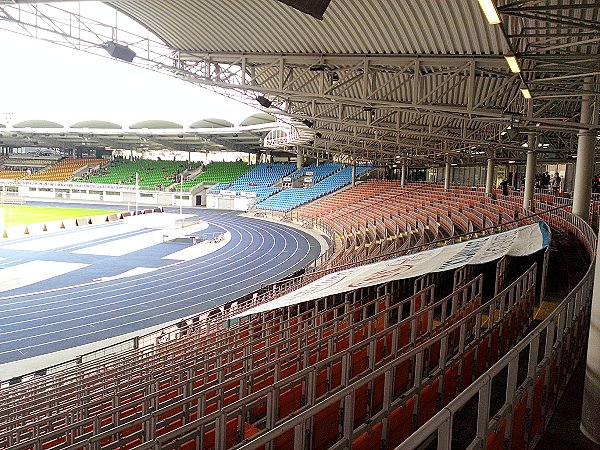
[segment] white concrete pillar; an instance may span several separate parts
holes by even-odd
[[[598,406],[600,402],[600,262],[597,257],[600,253],[600,244],[596,250],[596,259],[590,321],[590,327],[588,345],[582,409],[581,429],[582,433],[597,444],[600,444],[600,421],[598,417]],[[591,193],[591,179],[594,161],[595,133],[581,130],[579,137],[574,192],[573,213],[586,220],[589,220],[589,209]],[[581,123],[598,124],[598,106],[595,102],[599,98],[591,95],[586,95],[582,98]],[[593,77],[586,77],[583,87],[586,92],[595,89]]]
[[[485,192],[487,194],[491,194],[494,184],[494,159],[490,157],[487,161],[486,183]]]
[[[351,179],[352,181],[351,184],[353,188],[356,184],[356,165],[355,161],[352,165],[352,172]]]
[[[579,131],[577,157],[573,197],[573,213],[578,216],[587,221],[589,218],[589,211],[591,195],[593,169],[594,163],[594,151],[596,139],[596,132],[583,129]],[[598,124],[598,106],[594,104],[595,96],[591,95],[582,95],[580,122],[583,124]],[[586,77],[583,84],[583,91],[593,91],[595,87],[593,81],[593,77]]]
[[[600,402],[600,289],[600,245],[598,245],[596,251],[596,260],[594,278],[591,313],[591,322],[588,345],[583,397],[582,414],[580,429],[585,436],[597,444],[600,444],[600,421],[598,417],[598,406]]]
[[[447,191],[449,190],[451,182],[451,166],[449,162],[447,162],[445,166],[445,171],[444,186],[444,190]]]
[[[407,166],[406,164],[402,164],[401,171],[401,187],[404,187],[406,183],[407,173]]]
[[[302,153],[298,152],[297,151],[296,165],[297,169],[301,169],[303,167],[304,161],[304,156]]]
[[[531,133],[528,136],[528,147],[526,167],[525,180],[523,203],[523,209],[535,211],[534,199],[535,185],[535,180],[537,161],[537,154],[535,148],[535,134]]]

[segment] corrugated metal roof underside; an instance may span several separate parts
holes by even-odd
[[[136,19],[175,48],[188,51],[211,52],[309,53],[370,54],[449,54],[454,55],[477,54],[499,54],[504,50],[502,37],[499,28],[488,25],[476,1],[454,0],[392,0],[386,1],[332,0],[322,22],[273,0],[253,0],[235,1],[213,0],[128,0],[106,2]]]

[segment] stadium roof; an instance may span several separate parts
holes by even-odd
[[[165,148],[182,151],[215,151],[224,150],[256,153],[263,149],[264,138],[271,130],[278,129],[283,126],[272,116],[259,113],[248,117],[238,126],[220,118],[209,118],[189,124],[180,124],[165,120],[147,120],[132,124],[121,124],[99,120],[86,120],[71,124],[62,124],[47,120],[33,119],[10,123],[8,127],[0,125],[0,145],[31,147],[40,146],[45,147],[73,149],[82,148],[102,148],[160,150]]]
[[[600,3],[588,0],[496,0],[499,24],[490,24],[476,0],[393,0],[382,2],[363,0],[338,0],[314,2],[317,7],[312,16],[275,0],[247,0],[243,2],[216,0],[145,0],[121,0],[105,2],[131,17],[162,39],[173,58],[156,66],[184,79],[214,88],[236,90],[256,105],[255,97],[263,96],[269,113],[286,115],[311,126],[315,138],[298,146],[306,154],[338,153],[351,158],[378,161],[397,161],[404,158],[432,162],[448,159],[455,162],[479,161],[494,154],[499,158],[522,159],[528,133],[535,133],[545,153],[563,158],[576,150],[576,134],[579,129],[598,129],[595,125],[579,125],[579,114],[582,95],[598,94]],[[515,55],[520,72],[511,71],[504,56]],[[306,12],[312,2],[292,1]],[[528,88],[533,98],[526,100],[520,90]],[[120,42],[134,49],[134,41]],[[583,87],[585,77],[594,77]]]

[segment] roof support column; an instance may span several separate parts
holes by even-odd
[[[302,168],[304,164],[304,155],[298,149],[297,154],[296,163],[296,167],[298,170]]]
[[[405,187],[406,181],[407,171],[407,167],[406,163],[403,163],[401,167],[401,187]]]
[[[450,162],[446,162],[445,169],[444,188],[445,191],[448,191],[450,187],[451,181],[451,167]]]
[[[589,332],[586,367],[584,386],[582,411],[580,428],[583,434],[589,439],[597,444],[600,444],[600,422],[598,419],[598,405],[600,401],[600,324],[600,245],[596,247],[596,258],[591,310],[591,324]]]
[[[600,266],[598,258],[600,254],[600,244],[597,248],[591,310],[591,324],[589,334],[582,411],[582,416],[580,429],[585,436],[600,445],[600,422],[598,418],[598,405],[600,401]],[[591,179],[594,161],[595,133],[590,131],[581,131],[579,135],[573,207],[573,213],[588,221],[589,218],[589,209],[591,193]],[[582,99],[581,118],[581,123],[598,124],[598,107],[595,96],[585,94]],[[583,89],[588,92],[595,88],[592,77],[585,77]]]
[[[535,133],[528,133],[528,147],[526,167],[525,180],[523,204],[523,209],[529,210],[533,212],[535,211],[534,199],[535,185],[535,180],[537,161],[537,154],[535,148]]]
[[[355,161],[352,163],[351,184],[353,188],[356,184],[356,163]]]
[[[594,164],[595,132],[581,129],[579,133],[577,157],[573,198],[573,213],[578,216],[587,221],[589,218],[589,212],[591,193],[593,166]],[[588,94],[582,96],[581,109],[581,124],[598,124],[598,109],[595,103],[595,96]],[[588,92],[593,91],[594,87],[594,81],[593,77],[585,77],[583,85],[583,91]],[[596,400],[600,401],[600,385],[599,388],[599,396]],[[600,427],[598,436],[600,437]]]
[[[491,194],[492,192],[493,187],[494,183],[494,159],[490,157],[487,161],[486,183],[485,189],[485,193],[487,194]]]

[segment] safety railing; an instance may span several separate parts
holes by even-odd
[[[323,354],[322,348],[336,346],[339,352],[355,352],[358,348],[369,352],[371,360],[375,360],[373,342],[368,336],[382,337],[381,330],[394,325],[388,321],[391,316],[397,317],[399,327],[410,331],[401,335],[398,349],[414,344],[420,336],[431,334],[438,326],[431,320],[435,316],[443,325],[447,318],[470,305],[482,296],[482,279],[481,274],[447,297],[432,303],[433,285],[428,287],[412,296],[394,304],[389,297],[394,293],[386,288],[380,290],[383,296],[358,305],[344,304],[345,313],[334,318],[335,303],[323,311],[316,305],[306,324],[298,321],[265,320],[264,314],[255,322],[261,331],[259,338],[249,342],[247,330],[253,328],[247,323],[237,331],[225,331],[212,346],[205,346],[200,355],[194,357],[193,348],[198,345],[197,336],[187,339],[190,348],[189,353],[184,349],[185,339],[176,346],[163,347],[156,352],[161,372],[151,377],[144,376],[138,386],[133,383],[118,386],[121,381],[115,372],[108,372],[103,379],[90,372],[91,384],[85,387],[81,381],[73,384],[71,388],[53,392],[51,383],[39,391],[41,396],[36,399],[27,394],[17,405],[6,404],[1,416],[13,417],[14,425],[3,420],[1,428],[11,430],[0,434],[0,441],[20,448],[31,442],[31,437],[40,435],[40,446],[48,445],[57,435],[66,441],[90,432],[88,426],[97,431],[104,430],[107,424],[123,426],[115,428],[113,435],[132,426],[129,411],[145,410],[148,404],[160,406],[155,415],[160,418],[164,411],[179,407],[164,398],[174,390],[187,392],[184,402],[192,404],[209,390],[220,390],[221,385],[251,386],[252,380],[271,369],[280,374],[293,361],[303,361],[307,368],[314,354]],[[161,384],[161,378],[168,379],[170,373],[184,374],[185,382]],[[17,426],[30,409],[42,418],[39,422],[31,421]],[[188,389],[191,384],[202,388],[202,380],[215,380],[217,385],[209,383],[204,390],[194,394]],[[62,427],[62,435],[57,424],[68,424],[68,417],[83,418],[72,426]],[[260,353],[276,356],[261,364],[257,363],[256,356]],[[246,367],[239,376],[226,376],[236,365]],[[49,421],[54,424],[55,433],[41,433]],[[242,337],[237,345],[231,340],[231,336],[241,336],[240,330],[245,330],[246,337]],[[120,376],[137,378],[133,368]],[[361,329],[366,335],[358,340],[355,329]],[[139,366],[143,373],[155,373],[149,367]],[[380,310],[374,315],[368,314],[368,310],[374,306]],[[295,352],[286,351],[294,342],[298,345]],[[316,336],[322,336],[331,343],[315,341]],[[204,370],[196,376],[191,375],[197,369]],[[405,311],[410,311],[411,315],[403,319]],[[145,392],[144,396],[136,395],[140,390]],[[106,409],[107,402],[114,408]],[[100,412],[94,417],[94,408]],[[48,412],[43,410],[46,401]],[[338,347],[345,341],[345,348]],[[104,393],[101,382],[105,382]],[[338,324],[351,324],[343,327]]]
[[[399,422],[406,417],[391,416],[394,412],[405,408],[410,418],[409,435],[413,429],[413,416],[420,425],[436,412],[440,391],[446,403],[450,402],[459,390],[465,389],[473,376],[473,359],[466,365],[464,355],[472,349],[480,349],[483,339],[489,346],[486,351],[492,352],[492,337],[498,337],[495,358],[513,343],[528,323],[531,310],[536,283],[535,274],[537,269],[535,264],[523,275],[491,300],[478,307],[438,333],[430,333],[413,349],[401,346],[402,322],[393,327],[390,337],[391,353],[378,359],[374,352],[378,342],[387,340],[390,330],[379,332],[349,348],[349,352],[335,353],[241,399],[222,406],[220,410],[179,425],[176,429],[143,441],[136,449],[204,448],[214,432],[220,441],[216,448],[252,449],[265,448],[280,448],[283,442],[290,448],[348,448],[364,435],[378,429],[373,435],[380,441],[395,442],[404,438],[398,431]],[[247,429],[246,414],[262,401],[266,401],[267,416],[264,429],[253,428],[251,436],[239,434],[238,430]],[[93,448],[101,439],[114,438],[125,426],[93,438],[85,448]],[[320,391],[319,373],[328,373],[327,379],[340,380]],[[298,397],[290,407],[283,395],[295,389]],[[463,385],[450,384],[449,379],[456,380],[461,376],[469,381]],[[136,420],[135,425],[149,421],[149,416]],[[282,408],[293,413],[282,418]],[[362,358],[366,353],[360,351],[367,348],[369,357]],[[466,375],[467,366],[471,374],[468,379]],[[484,356],[479,356],[482,366]],[[378,397],[374,407],[373,397]]]
[[[403,248],[396,252],[369,258],[357,259],[336,267],[319,270],[309,270],[306,274],[290,278],[267,286],[236,301],[186,319],[187,323],[194,327],[200,332],[207,333],[214,332],[220,328],[223,321],[253,307],[271,300],[301,287],[331,272],[389,259],[425,249],[424,245]],[[136,351],[141,348],[159,343],[176,340],[181,336],[181,328],[176,324],[169,326],[151,333],[134,337],[94,351],[85,353],[77,357],[64,362],[11,378],[0,382],[0,389],[6,388],[12,385],[73,368],[85,362],[101,361],[123,351]],[[527,223],[533,219],[529,218],[524,221],[520,220],[509,222],[478,231],[478,235],[482,233],[500,232],[505,229],[509,229],[520,223]],[[473,233],[454,236],[448,239],[442,239],[428,243],[426,248],[431,248],[474,237]],[[321,227],[328,232],[332,231],[330,226],[317,220],[315,226]],[[323,264],[332,253],[328,251],[320,263]],[[559,208],[545,212],[551,216]]]

